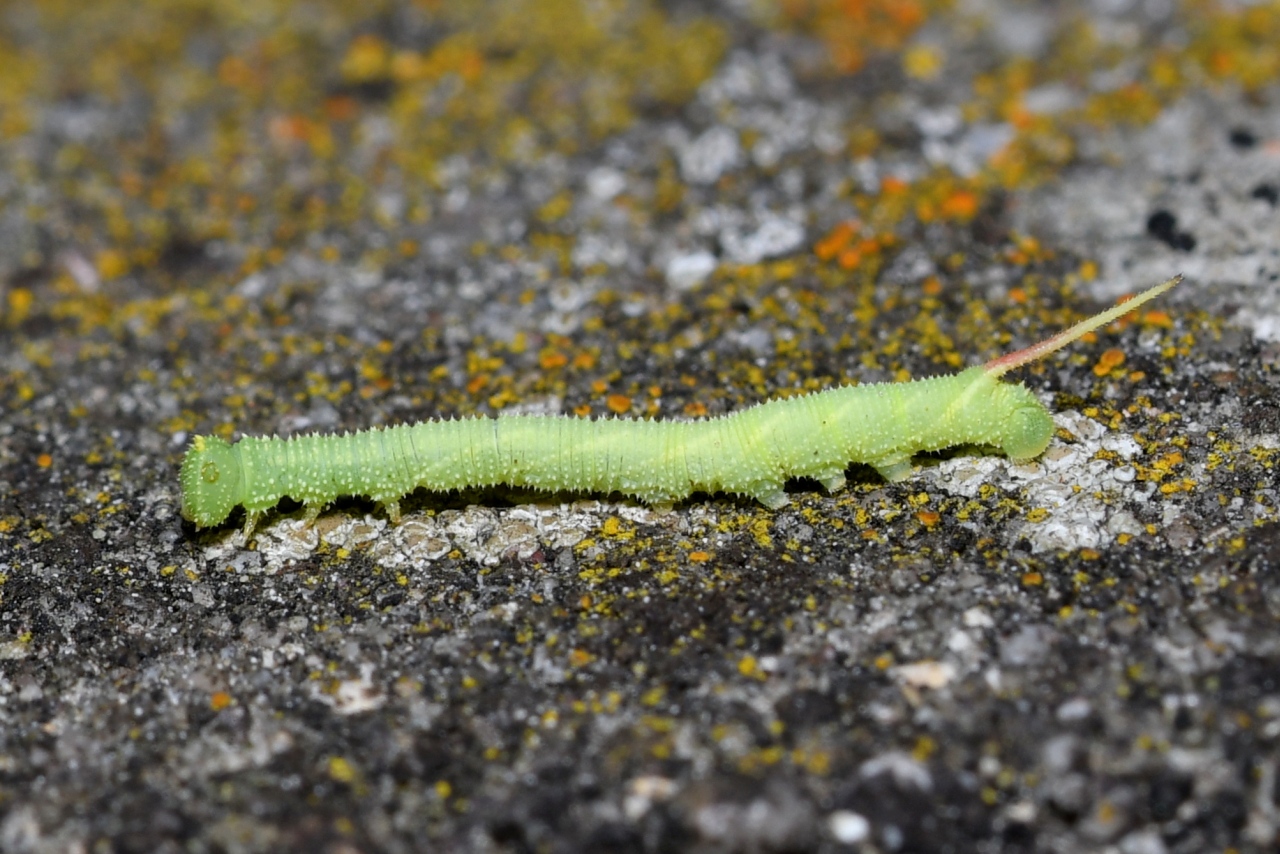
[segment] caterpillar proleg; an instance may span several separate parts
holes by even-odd
[[[543,490],[625,494],[651,505],[668,505],[695,492],[743,494],[774,510],[789,503],[783,484],[795,477],[814,477],[830,491],[844,486],[844,471],[851,462],[870,464],[889,482],[909,476],[913,454],[964,444],[993,446],[1016,462],[1034,458],[1046,449],[1054,429],[1050,413],[1025,386],[998,381],[1010,370],[1054,352],[1174,287],[1179,275],[1039,343],[954,374],[913,381],[833,388],[803,396],[772,400],[727,415],[692,421],[603,420],[555,415],[517,415],[429,421],[340,435],[307,435],[289,438],[246,437],[233,444],[213,436],[195,436],[181,467],[182,515],[202,528],[222,524],[237,506],[244,506],[246,540],[262,515],[287,495],[303,503],[309,521],[340,495],[366,496],[382,505],[393,522],[399,521],[399,500],[419,487],[439,491],[504,484]]]

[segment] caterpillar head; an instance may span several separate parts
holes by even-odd
[[[182,465],[180,476],[182,491],[182,516],[200,527],[208,527],[220,524],[243,499],[242,477],[239,451],[229,443],[214,436],[197,436],[193,440]]]
[[[1043,452],[1052,437],[1054,426],[1048,411],[1023,386],[1001,386],[1006,391],[999,411],[1006,414],[998,443],[1007,456],[1016,461],[1031,459]],[[1041,359],[1067,346],[1087,333],[1121,317],[1175,286],[1183,277],[1179,274],[1141,293],[1129,300],[1084,320],[1053,336],[1029,347],[992,359],[982,367],[987,377],[997,379],[1017,367]]]
[[[999,387],[1005,398],[1000,409],[1007,414],[1003,419],[998,444],[1005,455],[1012,460],[1020,462],[1039,456],[1047,447],[1054,432],[1054,425],[1050,414],[1028,389],[1021,385],[1006,384]]]

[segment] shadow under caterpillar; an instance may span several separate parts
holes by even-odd
[[[242,504],[246,542],[261,516],[287,495],[303,503],[309,522],[340,495],[366,496],[382,505],[393,522],[399,522],[399,500],[418,488],[445,491],[502,484],[543,490],[625,494],[651,505],[669,505],[696,492],[745,494],[776,510],[789,502],[783,484],[794,477],[814,477],[830,491],[845,485],[844,471],[851,462],[870,464],[889,482],[909,476],[913,454],[966,444],[994,446],[1015,462],[1033,459],[1046,449],[1054,428],[1050,413],[1025,386],[998,381],[1009,370],[1046,356],[1167,291],[1182,279],[1179,275],[1039,343],[954,374],[907,382],[840,387],[791,398],[772,400],[723,416],[691,421],[604,420],[556,415],[517,415],[429,421],[340,435],[244,438],[233,444],[213,436],[195,436],[181,466],[182,515],[200,527],[217,526]]]

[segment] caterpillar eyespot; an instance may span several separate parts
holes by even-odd
[[[1008,371],[1048,355],[1171,289],[1182,279],[1178,275],[1041,342],[955,374],[914,381],[834,388],[803,396],[773,400],[723,416],[692,421],[597,420],[559,415],[517,415],[429,421],[340,435],[307,435],[289,438],[246,437],[233,444],[213,436],[195,436],[181,467],[182,515],[198,527],[220,526],[237,506],[244,506],[246,541],[262,515],[287,495],[303,503],[310,521],[340,495],[366,496],[382,504],[393,523],[399,521],[399,500],[419,487],[440,491],[505,484],[544,490],[626,494],[651,505],[669,505],[696,492],[745,494],[774,510],[788,503],[784,482],[795,477],[814,477],[830,491],[842,487],[849,462],[868,463],[890,482],[909,476],[913,454],[964,444],[993,446],[1015,461],[1031,460],[1046,449],[1054,429],[1050,412],[1024,387],[998,381]]]

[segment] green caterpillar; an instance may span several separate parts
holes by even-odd
[[[242,439],[234,444],[212,436],[195,436],[181,468],[182,515],[200,527],[219,526],[239,504],[244,506],[246,541],[262,515],[287,495],[304,504],[309,522],[340,495],[366,496],[381,504],[394,524],[400,517],[399,500],[419,487],[440,491],[505,484],[544,490],[626,494],[651,505],[668,505],[695,492],[745,494],[774,510],[788,503],[784,482],[795,477],[814,477],[830,491],[842,487],[849,462],[869,463],[889,482],[907,477],[914,453],[965,444],[994,446],[1016,462],[1037,457],[1048,445],[1054,428],[1050,414],[1027,388],[998,381],[1009,370],[1050,354],[1172,288],[1182,277],[1177,276],[1035,345],[954,374],[909,382],[843,387],[781,400],[773,400],[721,417],[683,422],[517,415],[429,421],[346,434]]]

